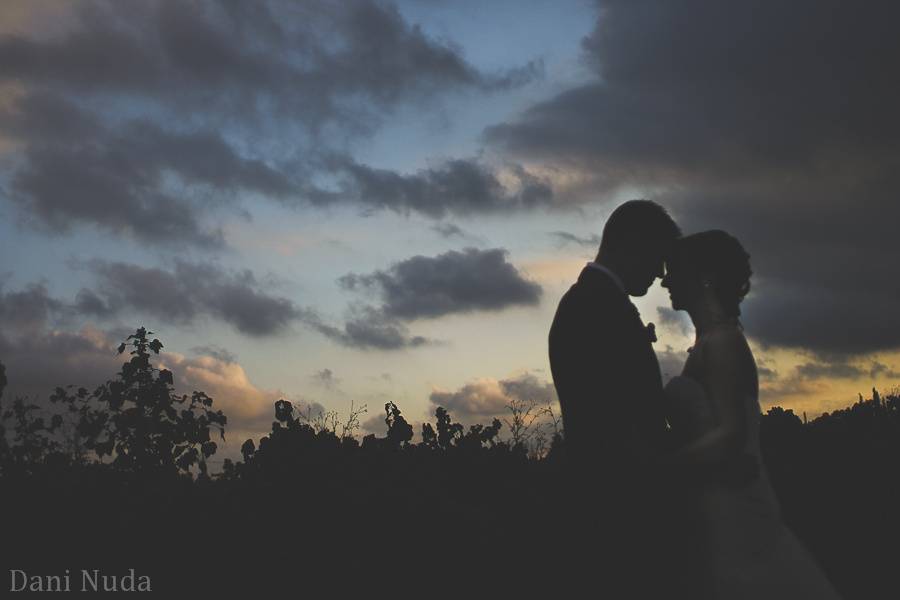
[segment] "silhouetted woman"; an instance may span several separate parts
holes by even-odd
[[[669,290],[673,309],[688,311],[696,331],[696,339],[680,376],[674,377],[666,386],[669,424],[681,444],[671,459],[673,467],[694,478],[687,516],[692,528],[685,546],[695,548],[698,566],[693,576],[699,596],[732,600],[812,598],[830,600],[839,597],[816,562],[783,522],[780,509],[762,463],[759,441],[758,369],[739,320],[739,305],[750,289],[750,258],[737,239],[717,229],[687,236],[678,241],[667,263],[667,273],[661,285]]]

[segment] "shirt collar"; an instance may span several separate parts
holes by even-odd
[[[627,295],[625,287],[622,281],[619,276],[607,267],[594,261],[588,262],[586,266],[603,272],[607,274],[613,281],[620,290]]]

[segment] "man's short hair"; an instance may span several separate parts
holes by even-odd
[[[612,212],[603,229],[600,252],[628,250],[640,246],[648,246],[666,250],[681,234],[680,229],[665,209],[655,202],[641,199],[628,201],[619,206]]]

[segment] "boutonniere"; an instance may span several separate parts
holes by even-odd
[[[657,342],[657,337],[655,331],[655,327],[654,323],[650,322],[646,326],[648,337],[651,343]]]

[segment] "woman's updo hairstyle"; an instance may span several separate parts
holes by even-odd
[[[739,305],[750,290],[750,277],[752,273],[749,260],[750,256],[736,238],[722,230],[710,230],[682,237],[675,242],[671,257],[672,266],[685,276],[709,282],[720,303],[728,316],[736,317],[740,315]]]

